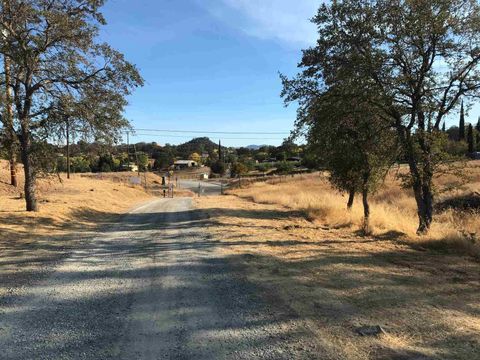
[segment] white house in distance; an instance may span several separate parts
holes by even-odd
[[[179,170],[195,167],[199,166],[197,165],[199,164],[195,161],[191,160],[178,160],[176,161],[175,161],[173,166],[175,170]]]

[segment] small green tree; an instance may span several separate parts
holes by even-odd
[[[165,151],[159,151],[154,154],[154,158],[155,160],[154,165],[154,169],[156,170],[160,170],[165,169],[172,165],[174,161],[174,156],[169,153]]]
[[[224,162],[220,160],[217,160],[216,162],[212,164],[211,169],[211,170],[214,174],[223,175],[225,174],[226,170],[226,166]]]
[[[294,165],[284,160],[283,161],[277,162],[275,165],[276,169],[276,173],[281,174],[291,174],[294,169]]]
[[[137,164],[140,172],[141,171],[147,171],[149,162],[148,155],[142,152],[137,152],[136,154]]]
[[[237,177],[237,176],[246,174],[248,172],[248,168],[244,163],[238,162],[234,162],[231,167],[231,177]]]
[[[375,108],[369,105],[369,100],[373,100],[372,93],[368,91],[360,92],[353,98],[344,96],[344,86],[352,86],[348,81],[331,88],[320,96],[307,95],[296,86],[296,82],[284,79],[284,95],[288,103],[292,101],[299,101],[301,105],[298,114],[296,125],[296,133],[306,137],[309,145],[309,151],[314,151],[322,164],[330,173],[330,181],[334,187],[349,194],[347,208],[351,208],[353,204],[355,193],[361,193],[364,212],[364,221],[363,228],[366,234],[370,231],[369,221],[370,215],[369,194],[375,191],[396,158],[397,152],[397,146],[394,133],[387,128]]]

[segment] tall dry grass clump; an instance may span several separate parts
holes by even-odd
[[[448,207],[437,210],[432,228],[428,235],[422,236],[417,236],[416,231],[418,224],[415,201],[410,190],[403,188],[397,176],[398,168],[388,175],[383,185],[371,200],[371,214],[370,224],[374,236],[395,237],[421,245],[447,250],[460,250],[465,253],[480,256],[480,219],[476,210],[472,209],[460,209],[453,207]],[[276,204],[298,211],[302,211],[309,220],[320,222],[331,228],[357,230],[361,228],[363,219],[363,209],[358,197],[351,211],[346,208],[347,196],[333,189],[328,181],[327,174],[319,173],[300,177],[279,179],[265,182],[254,183],[245,188],[230,191],[235,195],[252,200],[259,203]],[[450,199],[468,197],[472,192],[480,191],[480,162],[471,162],[468,169],[470,174],[466,183],[459,187],[459,178],[451,175],[441,177],[438,181],[438,188],[447,188],[452,185],[450,191],[437,194],[438,204]]]

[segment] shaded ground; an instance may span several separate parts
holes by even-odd
[[[321,223],[306,221],[305,214],[275,205],[259,204],[232,196],[196,200],[199,206],[209,214],[208,231],[226,255],[243,256],[248,280],[290,305],[301,318],[311,323],[311,328],[322,341],[324,352],[321,358],[354,359],[477,359],[480,352],[480,303],[478,296],[480,289],[480,264],[473,258],[432,251],[402,243],[398,235],[393,233],[374,238],[360,237],[342,229],[329,228]],[[389,335],[378,337],[359,337],[354,330],[363,325],[381,325]]]
[[[156,199],[122,218],[97,214],[99,221],[97,233],[78,232],[78,238],[70,237],[70,248],[45,248],[55,243],[53,238],[29,243],[10,251],[0,262],[0,272],[4,275],[2,285],[8,288],[0,299],[0,347],[4,359],[147,359],[170,358],[212,359],[216,358],[261,359],[322,358],[322,348],[308,325],[289,305],[245,278],[245,266],[243,256],[226,256],[221,250],[217,241],[210,239],[202,228],[207,220],[204,211],[192,210],[192,199]],[[25,252],[51,251],[59,256],[23,257]],[[79,212],[76,216],[90,216]]]

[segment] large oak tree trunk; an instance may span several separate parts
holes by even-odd
[[[16,187],[18,186],[16,172],[16,156],[15,147],[16,139],[14,131],[13,120],[13,116],[12,101],[10,85],[11,76],[10,72],[11,70],[10,59],[8,56],[4,56],[4,62],[5,82],[6,86],[5,93],[5,114],[7,126],[8,138],[8,152],[10,171],[10,182],[12,186]]]
[[[414,141],[410,133],[403,128],[399,132],[401,140],[406,151],[405,153],[408,163],[412,180],[412,187],[417,207],[417,212],[419,223],[417,230],[417,235],[426,234],[430,229],[433,218],[433,181],[432,183],[433,173],[432,166],[429,160],[430,155],[428,147],[422,144],[423,158],[422,171],[421,173],[417,157],[419,156],[415,153]]]
[[[352,207],[354,202],[355,194],[355,189],[351,189],[349,192],[349,198],[347,204],[347,209],[350,210],[351,210]]]
[[[10,182],[12,186],[17,187],[18,185],[17,177],[16,172],[16,159],[14,149],[10,149],[9,152],[9,157],[10,177]]]
[[[32,145],[30,136],[27,131],[23,130],[22,135],[20,140],[21,146],[21,151],[22,161],[24,166],[25,182],[24,191],[25,189],[26,211],[38,211],[38,207],[36,195],[36,175],[31,155],[32,155]]]

